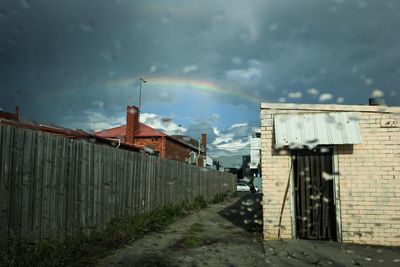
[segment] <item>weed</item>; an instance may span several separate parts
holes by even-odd
[[[197,196],[194,201],[195,205],[194,203],[194,208],[197,209],[201,209],[207,207],[207,205],[208,205],[206,200],[205,200],[203,196]]]
[[[214,197],[212,201],[212,203],[215,203],[213,204],[217,203],[222,202],[227,198],[227,194],[225,193],[217,193]]]
[[[185,247],[192,248],[198,247],[202,245],[202,241],[199,238],[197,234],[205,231],[204,229],[204,225],[199,223],[194,223],[188,230],[181,242]]]
[[[190,227],[189,232],[202,232],[206,231],[204,229],[204,225],[199,223],[196,223],[194,224]]]
[[[200,240],[196,235],[190,234],[191,235],[186,235],[184,239],[183,240],[183,244],[187,247],[192,248],[199,247],[201,245],[201,241]]]
[[[95,265],[98,259],[109,255],[115,250],[133,242],[149,232],[162,229],[176,220],[185,216],[194,211],[207,207],[207,201],[201,196],[197,196],[193,202],[184,201],[181,205],[163,207],[148,213],[144,213],[133,216],[123,216],[114,218],[109,222],[104,230],[93,230],[90,235],[80,235],[77,237],[69,238],[63,242],[51,241],[44,241],[34,242],[31,240],[23,238],[17,238],[10,232],[7,249],[0,250],[0,266],[91,266]],[[200,240],[196,237],[195,233],[204,231],[202,224],[197,223],[192,225],[187,236],[185,238],[184,244],[190,247],[195,247],[200,245]],[[224,199],[220,196],[216,196],[212,202]]]

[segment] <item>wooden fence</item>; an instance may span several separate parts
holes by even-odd
[[[69,236],[75,236],[82,232],[87,234],[96,227],[103,228],[112,217],[123,215],[132,215],[153,210],[169,204],[178,204],[185,200],[193,201],[195,197],[201,195],[210,200],[218,193],[235,190],[235,177],[230,174],[193,166],[180,162],[160,159],[156,157],[103,145],[93,144],[85,140],[73,140],[41,132],[18,128],[12,126],[0,125],[0,239],[5,240],[11,230],[16,236],[28,237],[38,240],[46,239],[55,240],[63,240]]]

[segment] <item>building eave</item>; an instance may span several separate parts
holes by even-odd
[[[385,113],[400,113],[400,107],[379,106],[359,105],[349,105],[327,104],[308,104],[286,103],[271,103],[263,102],[260,107],[263,111],[263,109],[272,110],[285,110],[310,111],[320,111],[324,112],[328,111],[349,112],[364,112]]]

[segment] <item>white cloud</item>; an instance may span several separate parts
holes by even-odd
[[[250,67],[246,69],[235,69],[227,71],[226,74],[227,79],[238,82],[242,84],[257,83],[262,76],[262,71],[258,68],[252,67]]]
[[[217,145],[216,146],[218,149],[234,152],[240,151],[246,148],[248,148],[249,144],[249,140],[248,139],[246,140],[231,140],[226,143]]]
[[[77,124],[82,126],[80,127],[84,129],[89,129],[93,131],[97,131],[111,128],[124,124],[126,120],[125,116],[119,117],[109,117],[99,112],[89,111],[85,111],[84,114],[84,121],[80,123]]]
[[[76,124],[85,129],[89,129],[93,131],[98,131],[107,129],[126,124],[126,118],[125,114],[120,117],[113,116],[109,117],[99,112],[90,111],[86,111],[83,121]],[[151,127],[162,131],[169,135],[178,134],[184,134],[188,129],[181,127],[170,119],[162,117],[156,114],[146,113],[140,113],[140,122],[145,124]]]
[[[145,123],[146,125],[146,121],[148,121],[158,117],[156,114],[147,113],[144,113],[140,114],[140,122]]]
[[[220,135],[220,132],[218,128],[216,127],[212,127],[213,129],[214,134],[218,135],[216,136]]]
[[[216,135],[215,140],[211,144],[214,150],[213,154],[220,155],[227,155],[227,154],[231,155],[237,153],[244,154],[243,150],[249,149],[249,140],[248,136],[249,136],[251,132],[251,128],[249,127],[248,123],[236,123],[227,128],[223,130],[218,129],[217,127],[213,127],[214,134]]]
[[[254,59],[250,59],[246,62],[248,63],[248,67],[247,68],[235,69],[228,70],[225,74],[227,79],[236,82],[240,83],[240,85],[246,85],[244,86],[254,85],[258,83],[262,76],[263,63],[261,61]],[[234,58],[237,62],[238,63],[243,61],[239,58]]]
[[[289,98],[302,98],[302,93],[300,92],[290,92],[288,95]]]
[[[321,102],[331,100],[333,97],[333,95],[329,93],[323,93],[325,94],[321,94],[319,98],[320,103]]]
[[[218,146],[226,143],[234,141],[233,140],[232,135],[228,134],[220,134],[220,136],[217,136],[215,140],[214,140],[212,144]]]
[[[187,65],[189,66],[185,66],[182,70],[182,73],[186,74],[187,73],[193,72],[197,70],[198,70],[198,66],[196,65]]]
[[[174,122],[169,118],[165,118],[160,116],[156,114],[147,113],[144,113],[140,114],[140,122],[145,124],[151,127],[162,131],[170,135],[179,134],[183,134],[188,130],[185,128],[180,126]]]
[[[248,126],[248,123],[236,123],[238,124],[233,124],[229,129],[231,130],[235,128],[241,127],[245,127]]]

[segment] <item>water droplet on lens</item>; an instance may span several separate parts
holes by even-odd
[[[334,175],[329,174],[325,172],[322,173],[322,178],[327,181],[334,179]]]
[[[152,148],[148,147],[144,147],[144,150],[149,153],[151,154],[155,152],[154,151]]]

